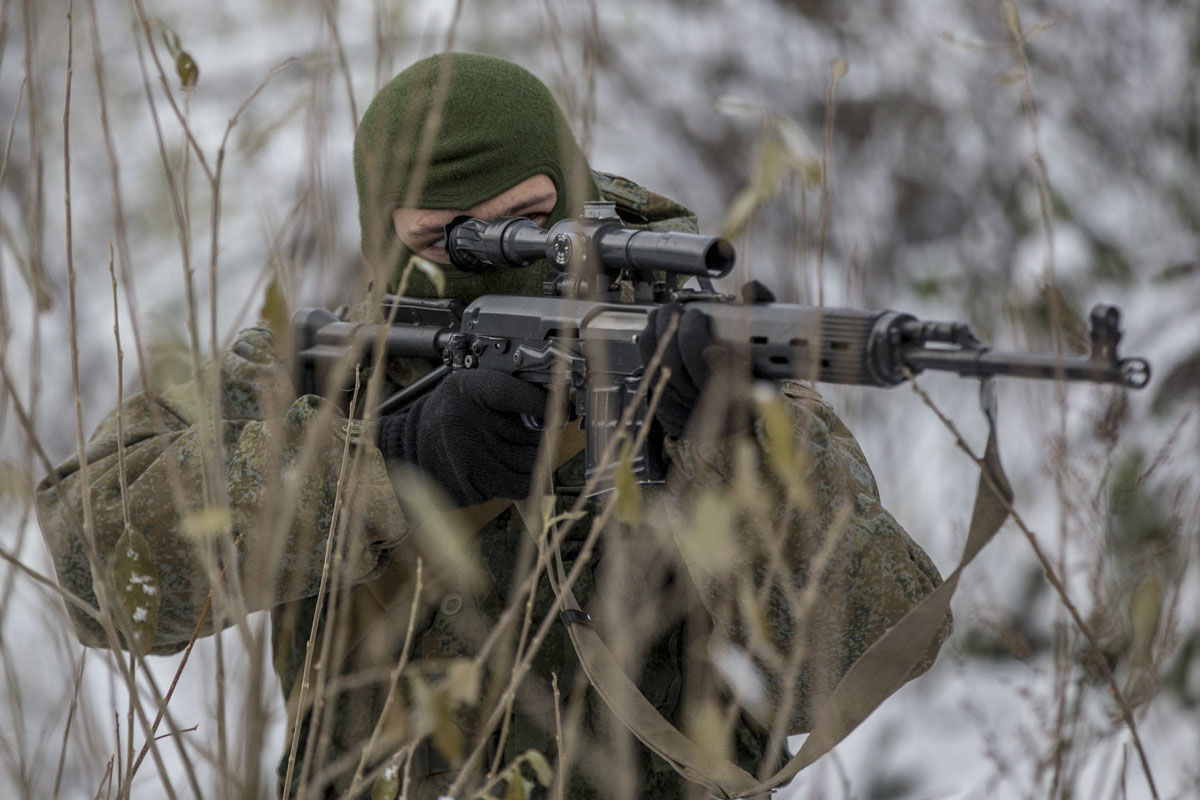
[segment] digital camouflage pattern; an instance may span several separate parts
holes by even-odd
[[[267,330],[246,330],[220,362],[220,420],[208,426],[197,382],[129,398],[122,407],[130,517],[149,542],[163,595],[153,653],[171,653],[186,645],[221,566],[231,566],[202,634],[236,622],[245,611],[271,608],[275,665],[288,703],[289,729],[301,726],[292,783],[308,797],[337,797],[348,787],[371,737],[363,796],[395,797],[406,744],[421,738],[411,755],[409,798],[435,798],[450,785],[478,727],[508,680],[523,624],[519,617],[492,645],[483,669],[472,663],[538,555],[515,509],[502,507],[466,541],[481,568],[462,569],[430,509],[432,496],[403,469],[388,470],[369,436],[305,397],[288,404],[287,381]],[[748,436],[706,443],[703,436],[670,443],[671,479],[666,492],[646,492],[643,518],[634,524],[610,524],[574,588],[604,638],[663,716],[754,772],[782,761],[783,752],[769,751],[773,709],[788,708],[787,732],[807,731],[813,707],[869,644],[941,581],[930,560],[882,507],[868,464],[849,431],[814,390],[788,382],[775,406],[768,404]],[[525,754],[532,749],[555,761],[555,702],[549,681],[556,675],[564,717],[578,715],[565,751],[574,758],[567,779],[569,798],[608,797],[614,780],[635,780],[643,797],[684,798],[688,784],[664,763],[630,740],[585,683],[564,626],[555,622],[516,700],[503,742],[493,733],[484,746],[489,763],[516,764],[531,786],[547,778]],[[98,565],[86,555],[79,464],[71,458],[39,484],[37,508],[63,587],[94,606],[123,523],[118,467],[116,411],[99,426],[87,447]],[[682,207],[621,178],[597,173],[597,183],[629,225],[695,231],[695,217]],[[300,681],[331,529],[331,575],[317,640],[322,667],[302,701]],[[745,655],[766,683],[766,698],[725,683],[711,663],[730,653]],[[555,470],[554,515],[571,509],[583,486],[582,453]],[[383,714],[393,671],[404,649],[418,557],[424,565],[413,639],[395,703]],[[216,493],[205,481],[202,439],[205,429],[220,431],[222,480]],[[588,503],[561,546],[568,570],[577,559],[598,507]],[[86,614],[71,612],[79,638],[89,646],[108,646],[104,630]],[[544,575],[534,591],[530,622],[535,631],[554,599]],[[216,497],[220,526],[188,525]],[[344,455],[349,459],[340,515],[333,514]],[[612,774],[627,755],[637,766],[634,776]],[[429,365],[395,365],[391,374],[413,376]],[[745,708],[722,715],[735,693]],[[785,439],[792,461],[778,455]]]
[[[788,380],[757,417],[749,438],[754,447],[687,440],[669,442],[671,491],[659,507],[655,527],[671,532],[715,627],[710,648],[732,647],[751,656],[766,684],[768,699],[764,724],[775,725],[775,715],[786,709],[789,733],[808,732],[821,703],[864,651],[942,581],[935,565],[881,504],[875,479],[856,440],[828,403],[810,385]],[[950,614],[910,678],[928,670],[951,628]],[[783,460],[775,457],[782,439],[791,450]],[[714,558],[713,553],[736,553],[736,559]]]
[[[242,614],[315,594],[333,516],[334,489],[342,463],[345,423],[317,411],[316,398],[306,397],[287,405],[290,383],[276,356],[273,336],[263,327],[244,330],[219,363],[220,407],[217,425],[205,424],[203,378],[131,397],[102,421],[86,445],[97,564],[90,563],[83,525],[83,490],[77,457],[70,458],[42,480],[36,493],[40,522],[63,588],[95,607],[116,543],[124,530],[118,447],[123,445],[129,514],[134,528],[148,539],[159,576],[160,607],[153,654],[170,654],[183,648],[191,637],[215,577],[232,550],[236,553],[240,580],[230,581],[227,602],[243,605]],[[405,536],[406,524],[393,496],[381,456],[363,448],[353,494],[344,501],[361,533],[359,550],[345,554],[344,568],[348,579],[357,582],[377,572],[384,558]],[[206,431],[219,431],[223,484],[213,488],[205,473]],[[94,618],[69,607],[80,640],[90,646],[107,647],[105,632]],[[214,631],[211,614],[200,633]],[[124,440],[118,438],[119,418]]]

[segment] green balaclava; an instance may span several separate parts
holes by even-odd
[[[396,290],[402,270],[413,253],[397,240],[391,214],[399,208],[467,210],[504,192],[527,178],[544,173],[552,179],[559,197],[548,222],[552,223],[577,212],[584,200],[599,198],[585,159],[558,104],[544,84],[524,68],[500,58],[478,54],[446,53],[427,58],[402,71],[381,90],[363,115],[355,140],[354,163],[364,255],[372,265],[388,270],[390,290]],[[468,274],[446,266],[446,296],[469,302],[484,293],[538,294],[549,266],[546,261],[523,269]],[[409,276],[404,294],[417,297],[435,297],[434,286],[416,269]]]

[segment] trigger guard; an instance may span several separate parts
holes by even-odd
[[[526,428],[532,430],[546,430],[545,421],[533,416],[529,414],[523,414],[519,417]]]

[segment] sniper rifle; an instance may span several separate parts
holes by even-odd
[[[754,378],[770,381],[800,378],[826,383],[892,387],[923,371],[947,371],[974,378],[1001,376],[1113,384],[1142,389],[1150,378],[1146,359],[1119,357],[1121,311],[1114,305],[1095,305],[1090,314],[1090,354],[1079,356],[1000,352],[983,345],[965,323],[921,320],[906,312],[747,302],[713,290],[712,280],[729,274],[736,256],[730,242],[717,237],[626,228],[609,202],[587,203],[583,218],[562,220],[546,230],[520,216],[487,220],[458,217],[446,227],[446,248],[454,266],[465,271],[522,268],[545,258],[555,267],[539,296],[484,295],[465,306],[456,300],[420,300],[388,295],[384,299],[385,324],[354,324],[320,308],[303,308],[293,317],[294,371],[301,393],[344,394],[353,363],[371,363],[375,357],[428,359],[438,365],[427,375],[385,399],[374,413],[376,417],[403,409],[455,369],[494,369],[549,388],[557,382],[566,388],[567,417],[584,419],[587,477],[602,491],[612,485],[612,466],[600,463],[611,438],[636,432],[646,421],[645,364],[638,344],[652,309],[677,302],[682,314],[702,314],[714,344],[744,358]],[[655,425],[630,463],[637,481],[662,483],[665,473],[659,427]],[[700,289],[676,288],[680,277],[697,277]]]

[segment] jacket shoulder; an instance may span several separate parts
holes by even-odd
[[[592,172],[603,199],[616,203],[618,214],[624,222],[632,227],[663,231],[675,231],[692,233],[698,231],[698,220],[696,214],[679,203],[645,188],[631,180],[610,173]]]

